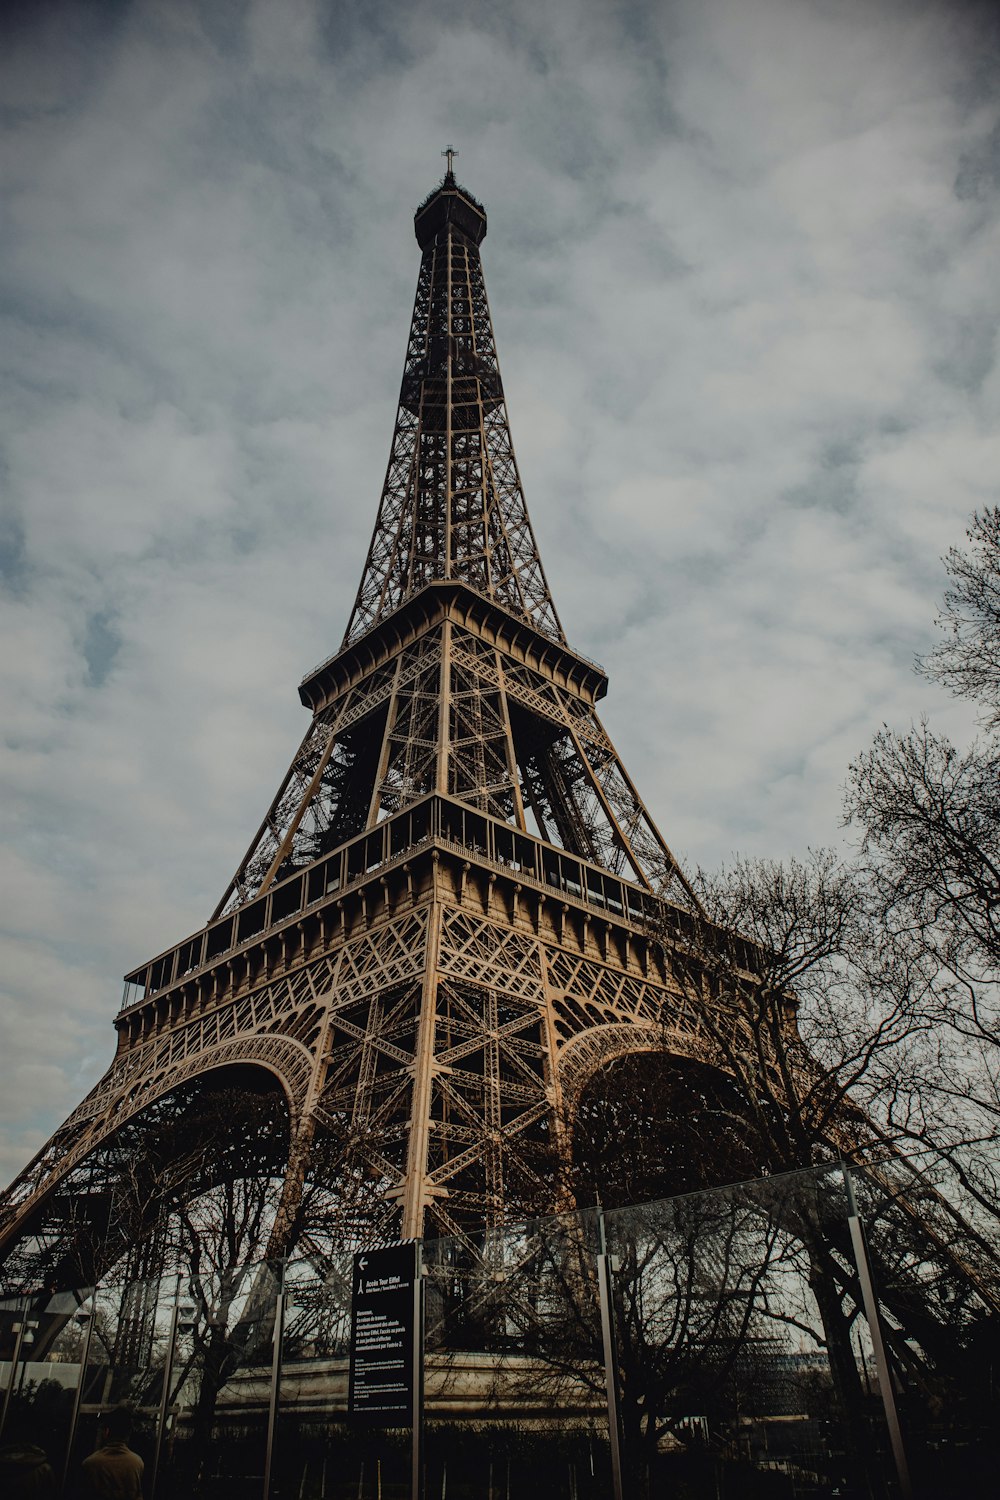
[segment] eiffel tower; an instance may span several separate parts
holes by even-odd
[[[616,1058],[665,1046],[680,1059],[704,1056],[696,998],[671,976],[663,923],[681,939],[695,899],[595,712],[608,684],[602,668],[569,646],[546,581],[515,460],[479,251],[488,225],[482,205],[455,181],[451,154],[446,176],[414,214],[421,261],[390,454],[371,545],[341,648],[305,676],[298,691],[312,721],[260,826],[207,925],[127,975],[115,1058],[105,1075],[6,1193],[0,1228],[8,1287],[82,1275],[72,1236],[87,1217],[110,1242],[111,1189],[96,1168],[125,1129],[168,1097],[185,1097],[226,1077],[265,1077],[288,1109],[284,1185],[268,1250],[285,1251],[302,1236],[305,1185],[324,1174],[327,1193],[352,1198],[355,1234],[460,1235],[561,1204],[576,1105],[590,1080]]]

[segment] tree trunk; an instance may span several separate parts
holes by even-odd
[[[832,1381],[844,1424],[847,1452],[846,1456],[850,1481],[862,1495],[878,1500],[885,1494],[880,1464],[866,1410],[866,1399],[851,1342],[851,1326],[843,1311],[835,1264],[818,1226],[813,1226],[804,1241],[810,1264],[809,1282],[821,1317]]]

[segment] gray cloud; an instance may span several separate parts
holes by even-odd
[[[966,718],[911,674],[912,655],[929,643],[943,551],[997,492],[998,34],[991,7],[752,0],[507,7],[139,0],[129,4],[8,7],[1,50],[0,265],[3,514],[0,529],[4,813],[3,1170],[14,1172],[107,1065],[120,973],[202,923],[227,882],[305,727],[294,684],[339,643],[363,561],[385,464],[418,259],[409,216],[442,171],[438,150],[455,140],[460,174],[491,213],[484,256],[520,465],[553,590],[570,638],[612,673],[605,720],[673,848],[707,865],[737,849],[779,855],[836,839],[843,769],[883,719],[903,724],[926,707],[960,734]]]

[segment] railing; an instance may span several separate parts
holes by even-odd
[[[447,579],[443,576],[432,581],[436,583],[456,582],[487,604],[503,613],[518,627],[527,626],[538,633],[545,641],[552,643],[605,677],[605,670],[599,662],[567,644],[563,636],[549,632],[527,615],[519,615],[505,604],[464,578]],[[353,638],[347,639],[339,649],[319,662],[302,677],[300,686],[309,681],[364,639],[367,629]],[[399,607],[404,607],[420,590],[416,590],[413,594],[408,594]],[[383,624],[391,616],[386,616],[376,621],[377,626]]]
[[[121,1009],[125,1009],[187,977],[193,977],[251,944],[263,933],[280,927],[334,894],[345,895],[374,875],[412,855],[436,839],[499,870],[516,873],[543,890],[557,891],[569,899],[608,910],[609,914],[644,928],[657,921],[663,908],[644,888],[455,800],[429,795],[274,886],[268,892],[188,938],[126,977]]]

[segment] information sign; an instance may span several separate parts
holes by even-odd
[[[408,1242],[357,1253],[354,1258],[349,1383],[349,1413],[391,1425],[410,1425],[413,1418],[420,1352],[415,1343],[418,1336],[416,1242]]]

